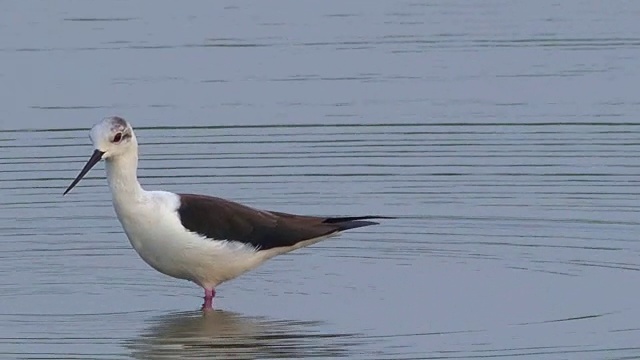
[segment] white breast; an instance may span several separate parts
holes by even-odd
[[[160,191],[143,191],[137,199],[119,199],[114,196],[114,207],[118,217],[133,247],[144,261],[161,273],[178,278],[192,281],[204,287],[214,287],[223,282],[232,279],[264,262],[267,258],[253,247],[236,241],[212,240],[186,230],[181,223],[177,211],[181,201],[177,194]]]

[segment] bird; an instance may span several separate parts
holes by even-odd
[[[371,220],[393,218],[386,216],[323,217],[299,215],[258,209],[217,197],[205,195],[144,190],[137,177],[138,161],[138,142],[132,127],[123,117],[113,116],[103,119],[91,128],[89,135],[95,149],[86,164],[64,192],[63,196],[69,193],[88,172],[101,160],[105,161],[106,174],[115,213],[130,243],[141,259],[154,269],[168,276],[193,282],[204,289],[203,311],[212,311],[216,287],[253,269],[275,256],[308,246],[347,230],[380,224]]]

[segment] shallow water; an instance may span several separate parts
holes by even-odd
[[[47,2],[8,2],[0,5],[0,94],[4,100],[0,125],[0,358],[306,358],[432,358],[623,359],[640,355],[638,296],[638,157],[640,153],[636,61],[640,44],[636,3],[617,3],[606,8],[588,0],[578,7],[538,3],[534,6],[494,0],[483,4],[355,1],[317,4],[290,2],[154,4],[153,9],[125,1],[113,6],[67,0],[54,6]],[[218,289],[215,314],[200,315],[201,290],[194,285],[158,274],[141,261],[131,248],[113,212],[101,164],[67,196],[60,196],[92,152],[87,129],[105,115],[119,114],[133,122],[141,147],[140,178],[145,188],[216,195],[261,208],[305,214],[330,215],[376,214],[399,217],[280,257]]]

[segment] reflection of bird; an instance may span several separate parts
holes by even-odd
[[[257,317],[250,317],[223,311],[211,311],[204,315],[191,311],[166,315],[152,320],[149,328],[136,338],[129,340],[126,345],[132,352],[132,357],[142,359],[171,358],[212,358],[216,357],[249,359],[258,358],[295,358],[318,357],[332,358],[349,356],[350,348],[362,343],[360,337],[354,334],[321,333],[319,329],[322,323],[310,321],[295,321],[273,320]]]
[[[178,194],[162,191],[145,191],[137,180],[138,148],[136,137],[130,124],[120,117],[111,117],[103,120],[91,129],[90,136],[95,148],[93,155],[64,193],[69,192],[95,164],[102,159],[106,160],[106,171],[116,213],[132,245],[142,259],[155,269],[169,276],[192,281],[205,289],[205,299],[203,309],[211,309],[216,286],[256,267],[274,256],[307,246],[346,230],[377,224],[368,219],[385,218],[376,216],[344,217],[322,217],[302,216],[255,209],[223,199],[201,195]]]

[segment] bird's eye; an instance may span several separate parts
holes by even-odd
[[[114,137],[112,142],[115,143],[119,143],[122,139],[122,133],[117,133]]]

